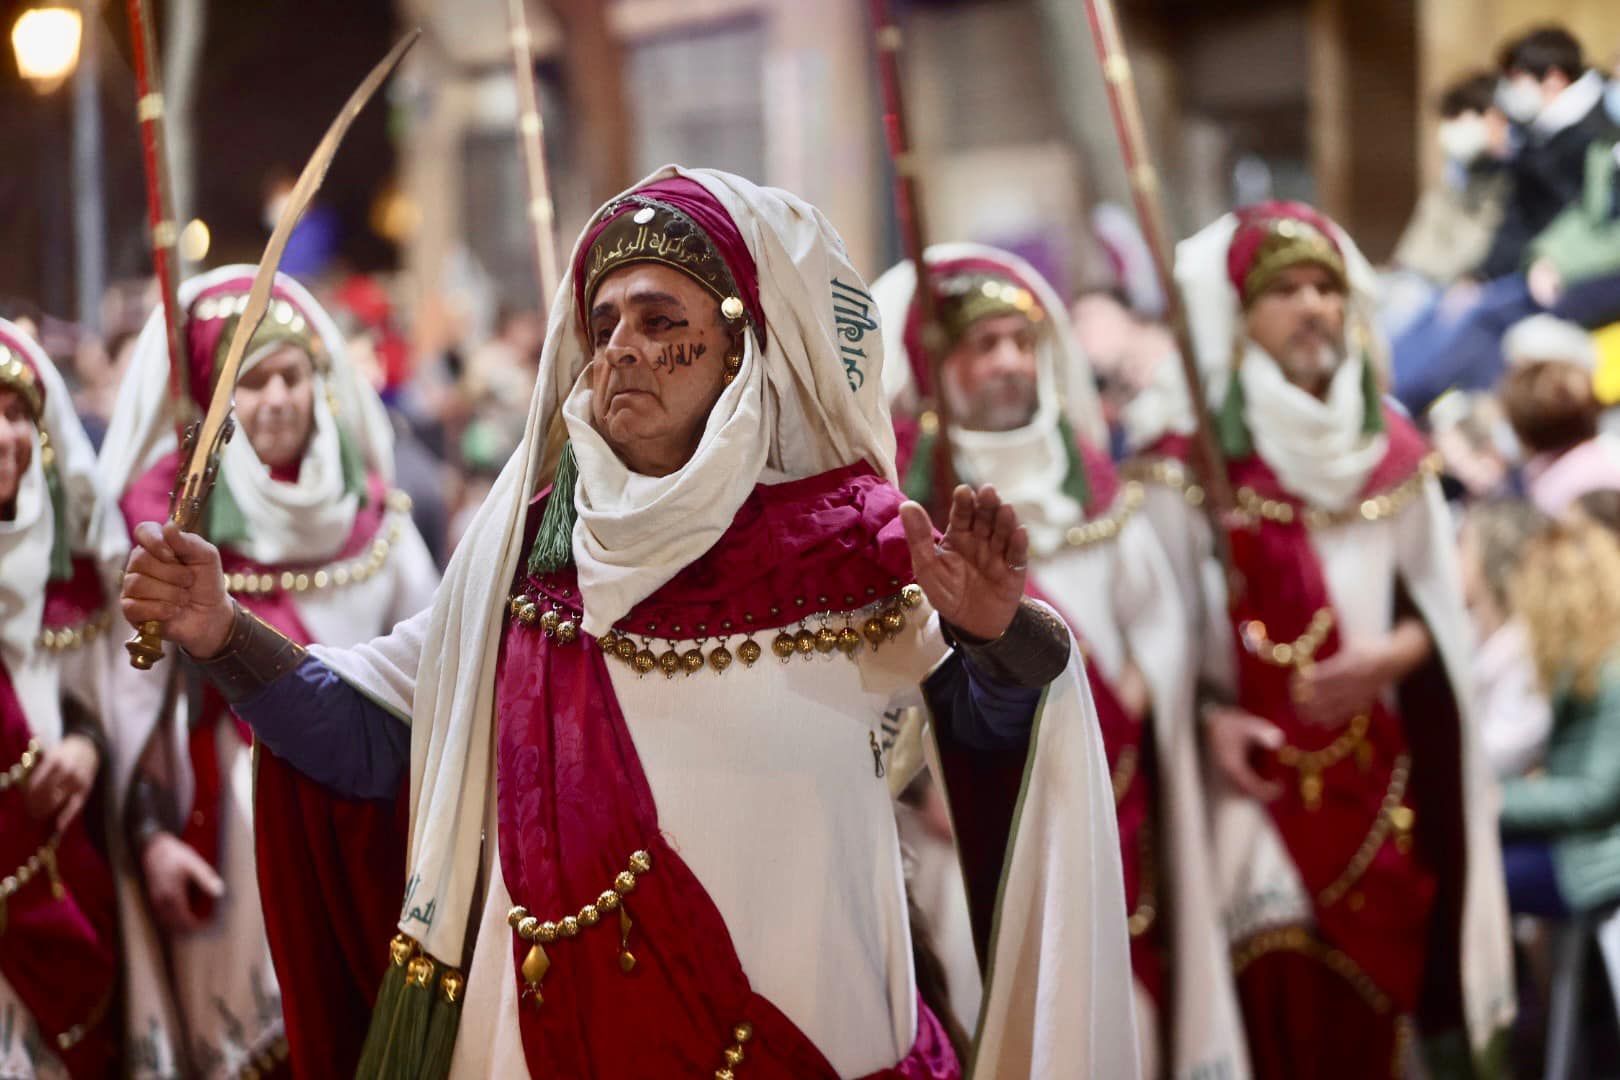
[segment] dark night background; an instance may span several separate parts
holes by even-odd
[[[265,181],[279,168],[295,175],[346,96],[390,46],[398,28],[389,0],[206,0],[206,32],[193,116],[195,163],[193,214],[207,222],[214,240],[206,262],[257,261],[267,235],[261,221]],[[19,13],[32,5],[21,0],[0,0],[4,47],[0,63],[0,194],[6,227],[0,258],[0,296],[24,298],[63,318],[73,315],[71,82],[42,97],[19,77],[9,33]],[[147,273],[149,256],[125,0],[108,0],[99,19],[102,123],[109,282]],[[387,95],[380,95],[354,124],[334,163],[318,199],[338,212],[342,225],[341,251],[361,269],[390,265],[395,253],[367,225],[371,201],[394,173]],[[164,47],[163,0],[153,0],[160,50]]]

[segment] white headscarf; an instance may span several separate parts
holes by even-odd
[[[1372,308],[1376,294],[1376,276],[1367,260],[1344,231],[1332,224],[1333,237],[1344,260],[1349,286],[1345,319],[1345,361],[1335,374],[1322,400],[1289,383],[1273,359],[1243,334],[1242,301],[1227,272],[1227,254],[1238,226],[1238,216],[1229,213],[1177,246],[1175,275],[1184,296],[1188,326],[1212,408],[1218,409],[1231,384],[1234,355],[1242,355],[1237,374],[1244,396],[1244,418],[1259,453],[1286,491],[1314,505],[1334,510],[1346,508],[1363,490],[1367,477],[1383,457],[1388,439],[1383,433],[1364,434],[1366,404],[1363,389],[1366,362],[1382,367],[1384,353],[1373,329]]]
[[[56,526],[55,511],[48,488],[40,429],[48,436],[65,506],[69,551],[95,559],[107,598],[115,596],[129,544],[115,505],[103,497],[97,483],[94,451],[75,412],[69,390],[55,366],[39,345],[18,326],[0,319],[0,344],[22,353],[33,368],[43,395],[43,415],[35,430],[30,464],[21,478],[13,520],[0,522],[0,655],[9,670],[15,672],[33,656],[39,639]]]
[[[677,473],[660,479],[631,474],[588,424],[590,391],[577,383],[588,360],[570,272],[563,277],[554,301],[523,441],[496,481],[451,562],[432,608],[426,638],[437,646],[422,655],[412,709],[410,909],[435,911],[430,925],[406,914],[399,926],[439,958],[459,959],[478,872],[484,809],[490,780],[495,668],[509,584],[521,558],[524,520],[531,495],[550,479],[540,474],[549,426],[563,416],[580,466],[573,545],[588,632],[599,634],[711,547],[728,526],[766,468],[790,477],[804,477],[863,460],[893,481],[893,437],[882,389],[880,331],[863,331],[859,341],[842,332],[832,282],[864,290],[837,234],[819,211],[795,196],[722,172],[664,166],[636,187],[676,175],[691,178],[713,194],[733,219],[756,263],[768,340],[763,352],[750,335],[740,372],[715,405],[694,457]]]
[[[981,244],[953,243],[930,246],[924,255],[931,267],[969,259],[995,264],[1032,291],[1045,314],[1036,343],[1038,405],[1028,425],[1005,432],[974,431],[952,426],[952,455],[965,479],[995,478],[999,497],[1013,505],[1037,555],[1048,554],[1062,545],[1068,529],[1084,520],[1084,510],[1063,489],[1071,452],[1058,423],[1065,416],[1077,434],[1095,448],[1107,450],[1108,436],[1089,363],[1076,342],[1066,309],[1048,283],[1031,265],[1012,253]],[[890,269],[875,282],[872,290],[884,323],[903,329],[916,291],[915,267],[907,260]],[[917,392],[901,329],[885,338],[884,388],[895,409],[915,409]]]
[[[247,520],[247,538],[236,546],[247,557],[265,565],[333,558],[350,536],[359,501],[355,493],[345,493],[338,423],[344,424],[368,468],[391,480],[393,472],[393,432],[377,393],[350,364],[343,334],[313,296],[293,278],[278,274],[275,295],[288,297],[294,310],[310,324],[327,355],[327,370],[315,372],[314,429],[295,483],[274,482],[244,433],[237,431],[221,456],[221,479]],[[101,455],[100,474],[106,491],[121,494],[176,444],[167,387],[169,356],[162,311],[153,311],[142,331],[123,381]],[[189,279],[179,287],[179,302],[190,318],[200,295],[227,281],[252,278],[256,270],[248,265],[231,265]],[[244,359],[243,374],[266,355],[263,350]],[[267,319],[279,317],[275,300]]]

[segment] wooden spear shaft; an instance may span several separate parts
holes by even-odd
[[[527,215],[530,221],[540,293],[540,313],[545,315],[559,285],[560,277],[555,238],[555,212],[544,153],[543,123],[535,87],[531,36],[527,23],[526,0],[507,0],[513,68],[519,103],[517,127],[519,149],[523,160],[528,194]]]
[[[1161,203],[1158,174],[1153,165],[1131,67],[1122,42],[1112,0],[1085,0],[1086,10],[1106,87],[1119,147],[1128,176],[1135,210],[1166,299],[1168,319],[1176,342],[1196,424],[1197,464],[1206,493],[1205,508],[1210,513],[1217,539],[1224,535],[1222,516],[1234,508],[1234,497],[1219,442],[1215,435],[1182,300],[1173,272],[1173,251]]]
[[[937,315],[938,299],[925,261],[926,243],[916,161],[911,148],[904,101],[900,63],[903,42],[901,30],[895,22],[887,0],[870,0],[880,90],[883,103],[883,124],[894,176],[894,193],[897,216],[906,257],[913,265],[916,277],[915,296],[922,328],[921,343],[931,386],[922,404],[922,422],[926,427],[930,414],[937,425],[934,453],[935,489],[943,495],[946,505],[929,509],[948,512],[950,494],[958,483],[950,446],[950,413],[943,387],[942,333]],[[903,327],[892,327],[890,333],[903,333]]]

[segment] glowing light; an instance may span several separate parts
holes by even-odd
[[[25,10],[17,19],[12,30],[11,38],[20,73],[40,92],[47,92],[59,85],[73,72],[78,60],[83,28],[80,12],[71,8],[51,6]]]
[[[200,219],[192,219],[182,230],[178,238],[177,246],[181,257],[187,261],[198,262],[205,258],[211,246],[211,234],[207,225]]]

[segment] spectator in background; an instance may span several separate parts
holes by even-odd
[[[1595,351],[1589,334],[1582,328],[1547,315],[1537,315],[1512,327],[1503,342],[1510,369],[1499,390],[1504,410],[1526,456],[1524,471],[1529,496],[1544,513],[1561,516],[1575,500],[1589,492],[1620,489],[1620,437],[1599,433],[1601,408],[1592,385]]]
[[[1112,457],[1122,460],[1163,435],[1174,419],[1186,415],[1187,399],[1172,334],[1161,322],[1138,313],[1118,289],[1084,292],[1072,305],[1071,314],[1076,342],[1093,370],[1095,380],[1110,433]]]
[[[1465,598],[1478,642],[1471,671],[1478,722],[1484,751],[1492,770],[1500,779],[1523,775],[1539,764],[1552,724],[1552,714],[1531,656],[1528,632],[1511,607],[1510,586],[1526,542],[1548,525],[1549,518],[1522,499],[1495,499],[1475,504],[1467,512],[1460,535]]]
[[[1620,662],[1620,542],[1608,529],[1580,514],[1568,521],[1555,523],[1527,542],[1510,590],[1513,609],[1524,619],[1540,683],[1552,701],[1553,724],[1541,774],[1507,780],[1502,791],[1503,859],[1511,908],[1518,913],[1556,917],[1593,909],[1620,897]]]
[[[546,326],[543,316],[536,311],[503,308],[497,318],[497,335],[472,353],[461,381],[461,391],[471,416],[460,441],[461,457],[470,470],[496,473],[521,441],[527,421],[529,399],[537,372]]]
[[[1473,273],[1484,259],[1501,222],[1507,190],[1505,161],[1510,153],[1510,122],[1495,103],[1496,78],[1488,72],[1476,72],[1453,83],[1441,94],[1438,138],[1447,164],[1442,182],[1424,192],[1393,256],[1396,265],[1443,289]]]
[[[1522,494],[1518,477],[1512,463],[1516,448],[1511,430],[1498,400],[1491,393],[1451,391],[1435,402],[1429,413],[1432,443],[1443,460],[1442,487],[1449,500],[1466,502],[1509,494]]]
[[[1521,131],[1522,141],[1509,167],[1513,186],[1497,236],[1481,267],[1481,276],[1491,280],[1524,268],[1528,246],[1560,213],[1580,196],[1587,150],[1594,141],[1613,137],[1616,129],[1603,106],[1605,78],[1587,65],[1580,43],[1564,28],[1550,26],[1534,29],[1506,45],[1498,62],[1502,78],[1497,94],[1498,105]]]
[[[1522,123],[1521,144],[1508,169],[1512,187],[1499,231],[1477,275],[1489,282],[1472,299],[1453,293],[1433,317],[1418,320],[1396,337],[1394,351],[1395,394],[1407,409],[1418,414],[1447,389],[1489,389],[1499,377],[1504,363],[1500,347],[1506,328],[1542,310],[1592,329],[1620,317],[1620,223],[1614,195],[1614,142],[1619,132],[1604,113],[1604,77],[1585,68],[1578,43],[1564,31],[1546,28],[1527,35],[1504,50],[1503,81],[1496,96],[1505,114]]]

